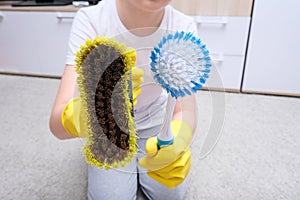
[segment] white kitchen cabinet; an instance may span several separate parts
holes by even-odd
[[[248,37],[249,25],[250,21],[250,17],[241,17],[219,16],[194,16],[194,18],[197,23],[199,36],[206,45],[208,50],[211,52],[212,61],[214,63],[210,77],[206,85],[210,89],[224,90],[231,91],[240,91],[241,83],[243,72],[245,55]]]
[[[207,44],[207,48],[211,53],[212,60],[214,64],[205,88],[216,90],[235,91],[240,93],[243,74],[245,57],[247,45],[253,0],[188,0],[184,1],[180,0],[173,0],[171,3],[175,8],[184,13],[193,17],[197,23],[199,35],[203,42]]]
[[[29,15],[25,13],[21,12],[12,12],[0,11],[0,70],[6,72],[14,72],[18,73],[23,71],[29,73],[40,73],[40,66],[38,66],[37,58],[36,53],[32,46],[34,43],[34,38],[31,23],[36,20],[33,15]]]
[[[75,16],[75,12],[41,12],[19,11],[0,11],[0,38],[0,72],[15,73],[48,76],[61,76],[63,72],[68,39],[73,17]]]
[[[276,0],[256,0],[254,6],[252,23],[249,41],[249,44],[242,88],[243,92],[265,93],[298,96],[300,96],[300,61],[299,57],[300,53],[300,9],[300,1],[296,0],[288,0],[284,1]]]

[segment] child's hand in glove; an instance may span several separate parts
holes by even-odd
[[[64,109],[62,113],[61,119],[62,123],[63,126],[68,133],[75,137],[79,137],[83,138],[88,137],[87,129],[86,124],[86,120],[87,118],[85,117],[81,107],[80,97],[76,97],[78,98],[72,99],[70,100]]]
[[[148,175],[155,180],[166,186],[170,188],[174,188],[183,182],[189,171],[191,166],[191,154],[189,148],[190,143],[192,138],[192,130],[189,125],[185,122],[178,120],[172,120],[171,125],[172,131],[174,135],[174,144],[162,148],[158,151],[157,144],[157,137],[152,137],[147,140],[146,146],[146,150],[147,156],[139,160],[139,165],[147,169],[148,169]]]

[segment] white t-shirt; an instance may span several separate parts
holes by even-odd
[[[75,54],[85,42],[88,38],[92,40],[97,36],[99,37],[104,36],[111,38],[115,38],[118,42],[123,43],[128,47],[135,48],[137,53],[137,59],[135,67],[138,67],[143,69],[145,73],[144,78],[144,83],[142,86],[142,91],[137,100],[138,102],[134,110],[135,121],[137,130],[147,129],[163,123],[163,119],[165,111],[167,96],[166,92],[154,82],[150,67],[150,53],[154,46],[156,46],[163,36],[165,36],[169,33],[173,33],[179,31],[191,32],[195,35],[197,35],[197,29],[193,19],[179,12],[169,5],[166,6],[164,16],[159,28],[152,34],[148,36],[142,37],[137,36],[128,31],[119,18],[116,7],[116,0],[103,0],[96,5],[79,9],[74,19],[70,35],[66,60],[66,64],[75,65]]]

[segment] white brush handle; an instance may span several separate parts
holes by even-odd
[[[172,98],[172,97],[169,93],[168,97],[166,109],[166,114],[165,114],[163,126],[157,137],[158,141],[158,147],[160,148],[172,144],[174,140],[174,136],[171,129],[171,122],[173,115],[175,104],[175,98]]]

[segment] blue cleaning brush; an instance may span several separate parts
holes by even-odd
[[[178,32],[163,37],[156,47],[151,52],[151,57],[150,55],[151,62],[150,64],[154,79],[159,84],[169,93],[163,128],[157,136],[159,148],[173,144],[174,137],[171,130],[170,123],[171,122],[175,104],[175,100],[179,97],[183,97],[186,95],[190,95],[198,90],[202,88],[209,76],[211,64],[211,59],[209,55],[209,51],[206,49],[206,45],[202,43],[202,41],[191,33],[182,32]]]

